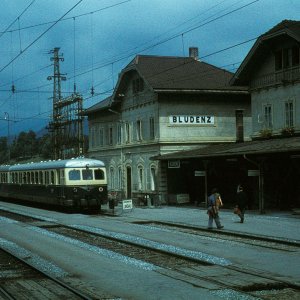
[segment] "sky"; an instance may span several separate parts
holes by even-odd
[[[40,131],[51,121],[52,109],[53,81],[46,80],[54,71],[51,51],[57,46],[65,61],[60,61],[60,72],[68,79],[61,84],[62,96],[66,97],[72,94],[76,84],[76,91],[83,96],[83,107],[87,108],[111,95],[118,79],[118,75],[136,55],[189,56],[189,47],[198,47],[201,60],[234,73],[248,53],[258,37],[285,19],[300,21],[300,0],[294,0],[160,0],[5,0],[1,0],[0,17],[0,136],[16,136],[22,131]],[[92,86],[95,93],[91,95]]]

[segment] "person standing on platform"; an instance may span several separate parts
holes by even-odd
[[[209,216],[208,225],[208,229],[212,229],[213,227],[213,219],[218,229],[222,229],[224,226],[221,225],[219,217],[219,208],[217,204],[218,200],[217,200],[219,196],[221,200],[220,194],[217,193],[217,189],[215,188],[214,188],[211,193],[211,194],[208,198],[208,208],[207,213]]]
[[[244,218],[245,212],[248,202],[248,198],[246,194],[243,190],[243,187],[239,185],[236,198],[236,208],[237,206],[239,210],[238,215],[240,218],[240,222],[243,223],[244,223]]]

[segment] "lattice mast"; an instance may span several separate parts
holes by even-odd
[[[49,129],[52,134],[54,146],[54,152],[53,154],[55,160],[61,158],[60,149],[61,148],[60,143],[61,137],[62,135],[60,123],[60,117],[61,117],[59,109],[57,105],[61,99],[61,80],[66,80],[66,77],[60,73],[60,69],[59,62],[64,60],[63,55],[59,55],[59,48],[56,47],[49,53],[54,55],[50,59],[53,63],[54,68],[54,72],[52,76],[48,76],[47,80],[53,80],[53,92],[52,103],[53,101],[52,121],[49,125]]]
[[[83,132],[83,117],[81,116],[83,99],[77,92],[66,98],[62,98],[61,93],[61,81],[66,79],[65,74],[60,73],[59,61],[64,61],[63,55],[59,55],[59,48],[55,48],[49,52],[53,54],[52,60],[54,65],[54,72],[53,76],[48,76],[48,80],[53,80],[53,111],[52,120],[49,125],[49,129],[52,133],[54,148],[54,154],[53,152],[54,159],[61,159],[75,156],[79,156],[83,154],[84,143]]]

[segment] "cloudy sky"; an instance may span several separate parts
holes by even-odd
[[[89,107],[110,95],[117,81],[118,74],[131,60],[136,54],[175,56],[188,56],[188,50],[190,46],[198,47],[200,59],[214,65],[234,72],[245,57],[257,37],[285,19],[300,20],[300,0],[166,0],[22,0],[1,0],[0,15],[0,136],[6,136],[9,124],[10,135],[15,135],[22,131],[34,130],[38,131],[47,125],[51,118],[53,82],[46,79],[53,74],[53,68],[50,51],[57,47],[61,48],[59,52],[65,58],[60,64],[61,74],[66,74],[67,80],[61,84],[63,96],[69,96],[74,90],[74,83],[77,90],[84,98],[84,108]],[[90,91],[93,86],[95,93],[92,98]]]

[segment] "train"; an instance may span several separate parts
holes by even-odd
[[[89,158],[74,158],[72,159],[45,161],[11,165],[4,165],[0,166],[0,197],[7,201],[16,201],[24,203],[42,205],[49,207],[54,207],[77,212],[86,211],[101,212],[101,205],[107,204],[108,200],[106,167],[102,161]]]

